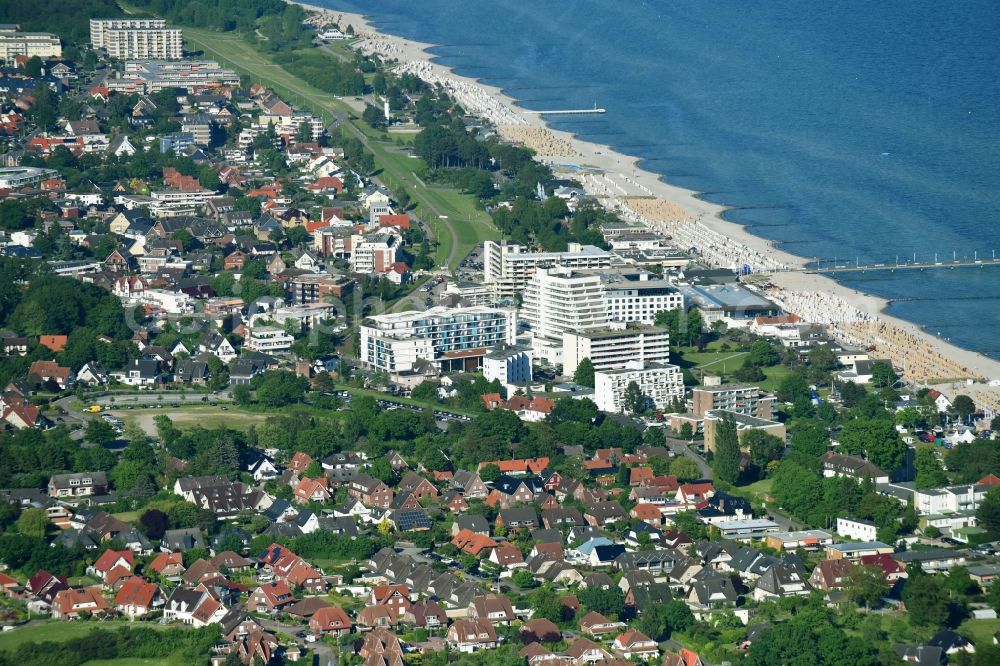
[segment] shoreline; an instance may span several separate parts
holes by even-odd
[[[397,62],[393,70],[413,73],[428,82],[441,84],[469,113],[487,118],[505,140],[519,142],[536,150],[536,159],[549,165],[558,176],[573,176],[582,182],[586,191],[625,219],[638,221],[667,234],[681,249],[696,249],[700,260],[713,266],[732,268],[748,262],[756,273],[768,274],[770,287],[764,289],[768,296],[807,322],[828,325],[833,333],[846,342],[872,349],[873,355],[890,358],[914,384],[930,385],[927,381],[975,377],[981,380],[1000,379],[1000,361],[942,340],[914,323],[886,314],[891,301],[874,295],[858,292],[820,273],[802,272],[809,260],[776,247],[773,242],[749,233],[745,227],[723,217],[730,208],[702,200],[699,193],[671,184],[660,175],[640,168],[641,159],[616,151],[610,145],[587,141],[569,132],[550,128],[540,113],[528,110],[501,88],[458,73],[436,62],[435,46],[380,32],[364,15],[298,2],[294,3],[318,15],[319,23],[350,23],[359,39],[352,47]],[[978,401],[1000,409],[1000,387],[990,387]]]

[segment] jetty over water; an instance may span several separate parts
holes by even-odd
[[[589,109],[574,109],[552,110],[525,110],[523,113],[539,115],[572,115],[595,114],[603,114],[607,112],[605,108],[600,108],[596,107]]]
[[[827,274],[878,271],[916,270],[921,271],[937,269],[973,268],[1000,267],[1000,258],[985,259],[918,262],[885,263],[865,264],[853,264],[811,265],[799,270],[802,272]]]

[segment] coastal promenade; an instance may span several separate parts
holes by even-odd
[[[809,260],[785,252],[724,218],[725,207],[699,199],[696,193],[671,184],[640,167],[638,159],[615,151],[609,146],[581,140],[571,134],[549,128],[540,114],[528,114],[500,88],[484,84],[432,62],[429,45],[377,32],[360,15],[306,6],[319,14],[316,21],[330,23],[349,22],[361,38],[354,46],[363,52],[378,55],[395,66],[396,71],[416,74],[427,82],[444,88],[470,113],[487,119],[504,139],[532,148],[540,161],[550,165],[558,175],[580,179],[586,191],[625,219],[633,220],[670,236],[678,246],[695,254],[705,264],[759,274],[768,281],[767,295],[808,322],[823,324],[846,342],[870,347],[908,371],[916,383],[947,379],[1000,379],[1000,362],[946,343],[909,322],[886,315],[887,300],[852,290],[807,266]],[[1000,387],[990,387],[986,392],[1000,397]]]

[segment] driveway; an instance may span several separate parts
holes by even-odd
[[[665,439],[667,447],[676,455],[684,455],[694,460],[698,467],[703,479],[710,480],[713,478],[713,472],[710,466],[704,458],[690,448],[687,441],[666,437]]]

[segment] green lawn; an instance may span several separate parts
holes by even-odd
[[[681,350],[677,362],[681,367],[691,369],[692,373],[696,378],[701,379],[702,373],[718,375],[725,381],[734,381],[732,373],[742,366],[744,358],[748,352],[733,351],[709,350],[700,352],[693,350],[689,351]],[[763,368],[766,379],[758,383],[762,389],[769,392],[773,392],[777,389],[781,382],[792,371],[782,365],[777,365],[772,367]]]
[[[453,268],[482,240],[499,238],[499,232],[493,227],[488,215],[477,208],[475,199],[452,188],[427,187],[419,183],[412,173],[423,170],[423,163],[398,150],[394,138],[373,129],[359,121],[350,120],[345,126],[367,145],[374,155],[376,167],[381,169],[380,178],[391,189],[402,187],[410,193],[415,213],[428,223],[438,242],[437,257],[440,264]],[[289,101],[307,107],[329,119],[333,113],[352,114],[350,107],[334,95],[320,90],[290,74],[237,35],[193,28],[185,28],[185,37],[192,47],[202,50],[207,56],[250,76],[252,81],[264,84]]]
[[[1000,619],[969,619],[962,623],[958,630],[959,633],[968,637],[978,644],[985,644],[989,645],[993,643],[993,637],[996,632],[1000,630]]]
[[[91,661],[84,662],[81,666],[174,666],[177,662],[167,659],[142,659],[136,658],[124,657],[121,659],[95,659]]]
[[[129,626],[129,622],[113,621],[85,621],[67,622],[51,621],[24,628],[20,628],[7,632],[0,633],[0,651],[10,651],[14,650],[24,643],[49,641],[62,642],[76,639],[86,635],[97,629],[111,630],[122,627]],[[157,628],[163,627],[157,623],[144,623],[143,626]]]
[[[768,478],[769,479],[763,479],[748,485],[733,489],[740,494],[749,497],[758,497],[771,493],[772,479]]]
[[[269,414],[244,410],[232,405],[226,405],[227,409],[223,410],[221,406],[191,404],[175,408],[139,408],[131,410],[110,410],[110,413],[127,422],[134,422],[151,436],[156,434],[154,418],[159,415],[167,415],[178,428],[191,428],[199,426],[209,429],[223,427],[245,431],[253,425],[263,423]]]

